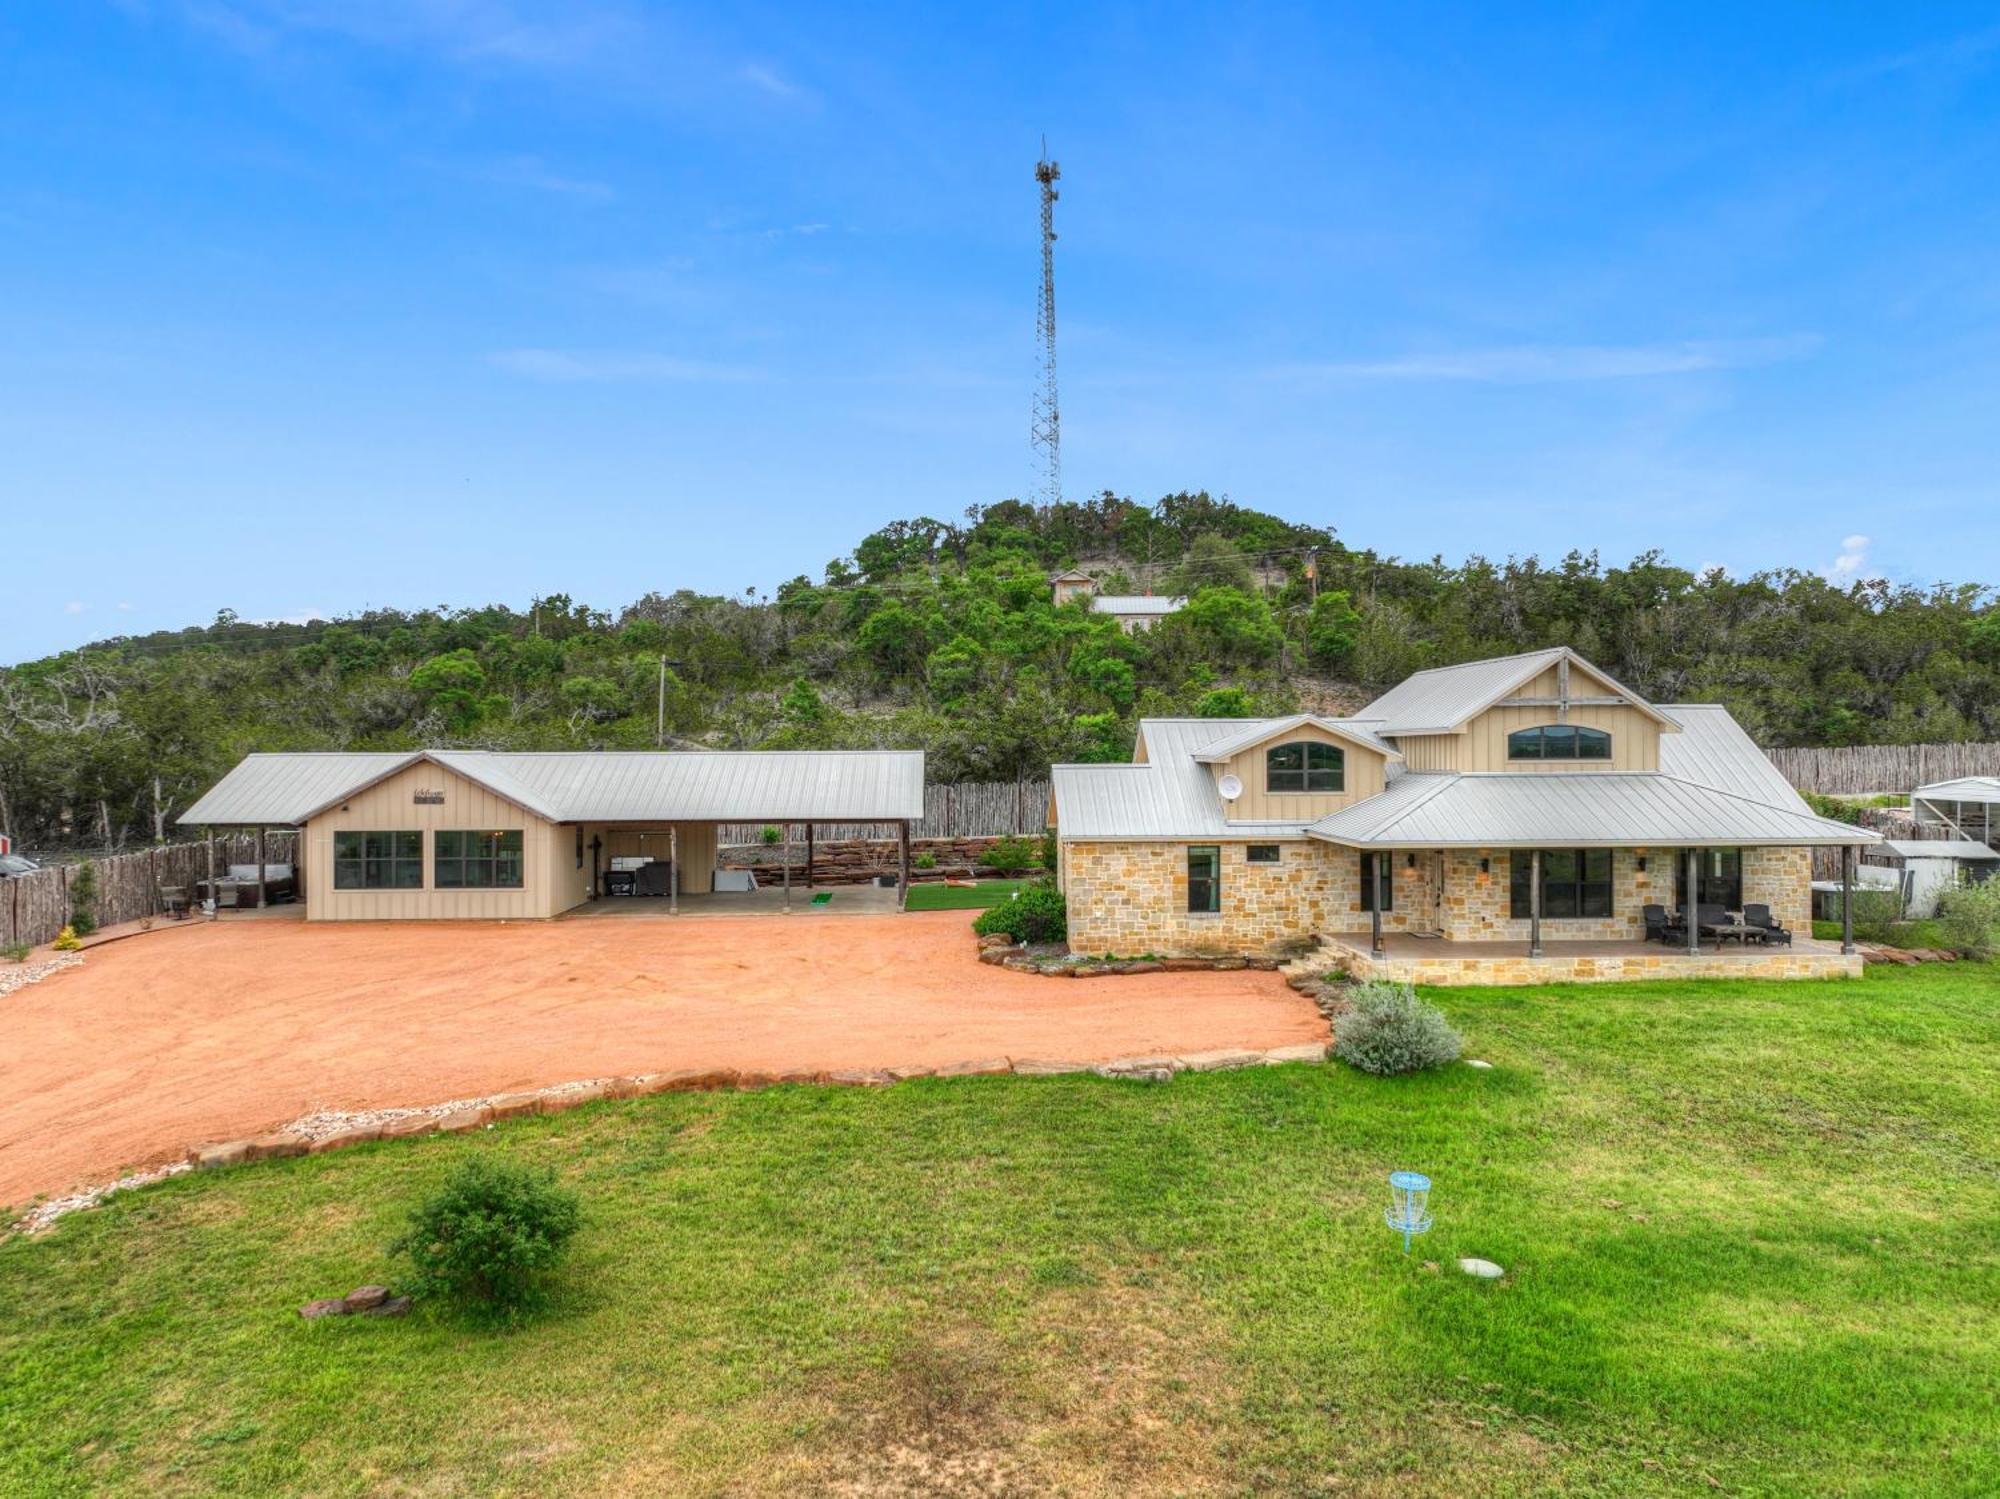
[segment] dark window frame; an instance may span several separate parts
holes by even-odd
[[[1283,862],[1281,845],[1274,843],[1254,843],[1245,845],[1245,862],[1252,864],[1275,864]]]
[[[423,834],[421,829],[375,830],[340,830],[334,831],[332,873],[335,891],[420,890],[424,888]]]
[[[1222,868],[1221,849],[1219,845],[1188,845],[1187,850],[1187,910],[1189,914],[1206,915],[1221,913]],[[1197,873],[1197,860],[1204,856],[1211,873]]]
[[[1544,920],[1601,919],[1615,916],[1615,854],[1611,848],[1542,849],[1542,888],[1541,915]],[[1529,895],[1533,857],[1530,850],[1511,850],[1510,859],[1509,900],[1512,919],[1526,920],[1532,917]]]
[[[440,829],[433,832],[433,889],[516,890],[525,888],[525,838],[523,829]]]
[[[1507,757],[1510,762],[1609,762],[1613,757],[1612,735],[1608,731],[1585,725],[1551,724],[1533,726],[1513,731],[1507,736]],[[1551,749],[1552,735],[1556,744],[1567,749]]]
[[[1344,751],[1341,747],[1311,740],[1294,740],[1268,748],[1265,753],[1265,785],[1267,793],[1284,795],[1305,794],[1332,794],[1344,792]],[[1280,756],[1290,756],[1296,751],[1297,765],[1282,765],[1278,763]],[[1290,784],[1294,777],[1298,784]]]
[[[1368,913],[1374,910],[1375,877],[1374,860],[1383,860],[1382,882],[1384,914],[1394,913],[1395,870],[1393,854],[1387,852],[1361,851],[1360,856],[1361,910]]]

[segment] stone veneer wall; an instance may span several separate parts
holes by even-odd
[[[1359,855],[1353,850],[1314,841],[1280,841],[1280,861],[1275,864],[1248,864],[1243,843],[1222,843],[1222,911],[1212,915],[1187,912],[1187,843],[1123,842],[1073,842],[1062,845],[1071,950],[1080,953],[1154,954],[1260,953],[1284,941],[1331,931],[1368,931],[1370,915],[1360,910]],[[1386,930],[1405,930],[1410,918],[1402,909],[1408,887],[1400,880],[1394,898],[1399,909],[1384,918]]]
[[[1443,935],[1452,940],[1527,940],[1531,921],[1510,916],[1510,849],[1484,851],[1459,849],[1446,852],[1446,897]],[[1613,850],[1613,914],[1607,918],[1543,918],[1543,932],[1551,940],[1623,940],[1643,936],[1642,906],[1648,903],[1671,904],[1672,871],[1662,872],[1662,862],[1670,855],[1648,851],[1648,872],[1637,871],[1637,854],[1627,848]],[[1491,861],[1490,872],[1482,876],[1478,863],[1483,856]]]
[[[1812,850],[1804,847],[1744,849],[1742,855],[1743,902],[1769,904],[1774,920],[1803,938],[1811,936],[1811,890]]]
[[[1820,979],[1861,976],[1864,960],[1860,954],[1845,955],[1832,948],[1784,947],[1691,957],[1681,950],[1660,947],[1637,953],[1584,956],[1551,955],[1537,960],[1521,956],[1371,956],[1366,943],[1348,939],[1328,952],[1353,979],[1380,978],[1415,984],[1452,987],[1505,986],[1697,978],[1736,979]]]

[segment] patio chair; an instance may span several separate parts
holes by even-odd
[[[1657,940],[1665,944],[1672,940],[1669,934],[1677,927],[1676,921],[1670,916],[1663,904],[1647,904],[1642,907],[1642,918],[1644,925],[1644,940],[1649,941]]]
[[[1715,936],[1719,943],[1725,934],[1719,929],[1734,925],[1726,908],[1720,904],[1698,903],[1696,919],[1700,933],[1704,936]]]
[[[173,919],[178,920],[188,919],[190,905],[187,888],[183,886],[171,886],[162,884],[159,888],[159,897],[162,911]]]
[[[1792,945],[1793,933],[1775,920],[1767,904],[1751,903],[1744,907],[1743,920],[1746,925],[1760,929],[1759,940],[1765,944]]]

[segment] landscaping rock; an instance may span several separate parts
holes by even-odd
[[[349,1310],[345,1299],[341,1297],[334,1297],[311,1301],[299,1307],[298,1314],[305,1320],[318,1320],[326,1317],[346,1315]]]
[[[1041,971],[1039,963],[1033,958],[1018,952],[1008,954],[999,965],[1010,971],[1025,973],[1036,973]]]
[[[320,1153],[378,1140],[384,1136],[382,1126],[359,1126],[322,1137],[313,1141],[309,1148],[310,1153]]]
[[[488,1110],[482,1107],[457,1110],[433,1120],[433,1128],[440,1133],[470,1132],[486,1125],[489,1116]]]
[[[1248,959],[1237,957],[1225,957],[1212,960],[1210,966],[1212,971],[1240,971],[1248,969],[1251,965]]]
[[[197,1147],[190,1155],[191,1163],[199,1169],[213,1169],[241,1164],[249,1158],[250,1141],[240,1140]]]
[[[412,1301],[409,1296],[398,1296],[387,1299],[368,1309],[363,1315],[374,1317],[399,1317],[407,1314],[411,1310]]]
[[[1459,1259],[1457,1263],[1461,1271],[1476,1278],[1487,1279],[1499,1279],[1505,1275],[1504,1268],[1494,1262],[1481,1258],[1468,1257]]]
[[[1111,1064],[1105,1064],[1089,1069],[1097,1076],[1115,1080],[1154,1083],[1166,1083],[1172,1080],[1175,1071],[1170,1067],[1123,1067]]]
[[[1282,968],[1286,960],[1278,957],[1253,957],[1246,960],[1247,966],[1254,970],[1275,972]]]
[[[1114,966],[1117,972],[1130,975],[1163,972],[1163,965],[1159,960],[1126,960]]]
[[[545,1095],[544,1107],[568,1108],[610,1097],[610,1082],[594,1082],[552,1091]]]
[[[346,1310],[350,1313],[365,1311],[380,1305],[389,1298],[389,1291],[385,1286],[372,1285],[359,1287],[349,1292],[343,1300]]]
[[[742,1091],[756,1091],[775,1085],[779,1079],[776,1074],[759,1071],[738,1072],[733,1085],[735,1089]]]
[[[719,1068],[683,1069],[654,1075],[645,1082],[651,1092],[709,1090],[730,1088],[734,1085],[737,1075],[735,1069]]]
[[[1043,1076],[1081,1073],[1089,1070],[1089,1064],[1077,1061],[1034,1059],[1016,1059],[1012,1065],[1012,1071],[1018,1076]]]
[[[1011,946],[1004,948],[993,948],[981,950],[977,955],[979,962],[990,966],[1006,966],[1009,955],[1015,951]]]
[[[954,1077],[1000,1075],[1010,1073],[1013,1069],[1010,1060],[1004,1057],[964,1061],[950,1064],[934,1069],[937,1077]]]
[[[1011,948],[1017,945],[1010,935],[999,933],[980,935],[978,941],[978,947],[982,950],[987,950]]]
[[[434,1117],[426,1114],[413,1114],[389,1121],[381,1126],[382,1139],[400,1139],[424,1135],[434,1132],[436,1124]]]
[[[1263,1053],[1239,1050],[1216,1050],[1182,1055],[1179,1059],[1182,1069],[1202,1072],[1244,1067],[1259,1064],[1263,1059]]]
[[[894,1080],[888,1072],[877,1069],[845,1069],[826,1073],[825,1082],[830,1085],[876,1087],[888,1085]]]
[[[285,1132],[277,1132],[255,1137],[245,1143],[245,1161],[258,1161],[293,1157],[307,1153],[310,1143],[305,1137]]]
[[[1213,959],[1186,957],[1171,957],[1160,960],[1160,969],[1167,972],[1190,972],[1211,971]]]
[[[503,1120],[534,1115],[541,1111],[541,1097],[535,1093],[511,1093],[494,1098],[487,1106],[489,1117],[494,1120]]]
[[[1326,1042],[1298,1044],[1269,1050],[1262,1054],[1265,1064],[1274,1065],[1295,1062],[1324,1062],[1329,1048]]]
[[[812,1085],[823,1082],[823,1074],[816,1070],[804,1069],[793,1069],[776,1074],[776,1082],[782,1085]]]
[[[889,1076],[895,1081],[902,1081],[914,1078],[928,1077],[934,1075],[936,1069],[922,1066],[907,1066],[888,1069]]]

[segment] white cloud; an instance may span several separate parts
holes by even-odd
[[[1372,361],[1334,361],[1281,366],[1267,373],[1273,377],[1413,381],[1455,381],[1512,384],[1617,380],[1760,366],[1811,355],[1820,345],[1821,339],[1808,335],[1782,338],[1624,346],[1519,346],[1407,355]]]
[[[128,601],[121,601],[115,605],[117,612],[133,612],[136,606],[132,603]]]
[[[560,383],[624,381],[666,381],[696,383],[731,383],[757,379],[756,370],[662,354],[600,351],[571,351],[525,348],[497,352],[488,356],[489,364],[508,373],[531,379]]]
[[[1840,554],[1823,574],[1830,583],[1842,584],[1854,581],[1867,561],[1867,551],[1872,539],[1865,535],[1854,534],[1843,538]]]
[[[80,601],[69,601],[64,606],[64,613],[72,615],[79,615],[85,612],[88,606]]]
[[[737,75],[743,80],[771,97],[788,100],[801,97],[802,91],[779,74],[775,69],[763,64],[751,63],[743,66]]]

